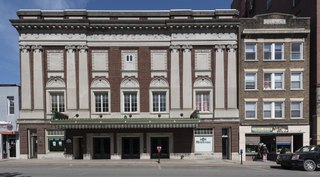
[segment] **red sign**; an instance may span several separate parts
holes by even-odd
[[[161,148],[161,146],[157,146],[157,150],[159,154],[161,151],[162,146]]]

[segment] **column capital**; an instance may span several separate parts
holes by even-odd
[[[184,52],[191,52],[192,46],[193,45],[183,45],[182,48]]]
[[[40,45],[34,45],[30,47],[34,50],[35,53],[40,53],[38,52],[42,51],[42,46]]]
[[[81,46],[77,46],[77,49],[81,52],[79,53],[83,53],[88,51],[88,46],[86,45],[79,45]]]
[[[171,52],[175,53],[179,51],[178,50],[181,48],[180,45],[172,45],[170,46]]]
[[[233,44],[234,45],[227,45],[227,47],[228,51],[233,52],[237,49],[237,45]]]
[[[23,53],[29,52],[30,50],[30,46],[26,45],[20,45],[19,48]]]
[[[76,50],[76,46],[72,45],[66,45],[65,48],[66,51],[67,49],[67,52],[74,52],[72,51]]]
[[[223,49],[225,49],[225,45],[215,45],[215,48],[216,52],[222,52]]]

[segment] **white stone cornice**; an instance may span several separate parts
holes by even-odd
[[[76,48],[74,45],[69,45],[65,46],[65,48],[67,51],[68,52],[74,52]]]
[[[228,51],[233,52],[237,49],[237,45],[227,45],[227,47]]]
[[[33,45],[31,48],[33,49],[35,53],[37,53],[41,51],[42,51],[42,46],[38,45]]]
[[[30,46],[26,45],[20,45],[19,47],[22,52],[25,53],[30,51]]]
[[[77,48],[80,52],[81,53],[87,52],[88,50],[88,46],[86,45],[80,45],[82,46],[77,46]]]
[[[171,52],[176,53],[178,52],[181,47],[180,45],[172,45],[170,46]]]
[[[182,48],[184,52],[191,52],[192,46],[193,45],[183,45]]]
[[[223,49],[225,49],[225,45],[215,45],[216,52],[222,52]]]

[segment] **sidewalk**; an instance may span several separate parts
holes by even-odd
[[[158,165],[157,159],[143,160],[138,159],[122,160],[69,160],[65,159],[61,160],[49,159],[27,159],[23,160],[17,159],[11,159],[9,160],[0,160],[0,165],[4,163],[7,165],[13,165],[11,166],[18,165],[61,165],[78,166],[76,165],[83,166],[153,166]],[[240,161],[228,160],[211,159],[205,160],[200,160],[194,159],[190,160],[184,159],[185,160],[167,159],[161,159],[160,164],[162,166],[174,167],[193,166],[202,166],[206,167],[221,166],[249,166],[264,167],[277,166],[276,162],[270,161],[265,162],[259,161],[246,161],[241,165]]]

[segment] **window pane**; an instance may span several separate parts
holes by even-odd
[[[276,118],[283,117],[282,114],[282,110],[283,102],[275,102],[275,116]]]
[[[301,83],[302,79],[302,73],[298,72],[300,73],[291,73],[291,88],[298,89],[303,87],[301,85],[302,81]]]
[[[272,103],[270,102],[265,102],[264,105],[264,117],[267,118],[271,118],[271,107]]]
[[[245,89],[256,89],[256,73],[246,73],[245,78]]]
[[[291,117],[302,117],[301,114],[301,102],[299,101],[295,102],[291,102]]]
[[[264,89],[271,89],[271,73],[264,73]]]
[[[197,92],[196,95],[196,110],[203,111],[209,111],[210,101],[210,97],[209,99],[210,92]]]
[[[246,102],[245,107],[245,112],[246,110],[245,114],[246,113],[245,117],[248,118],[255,118],[256,116],[256,102]]]
[[[275,46],[275,58],[276,60],[280,60],[283,59],[282,55],[283,51],[282,53],[283,44],[281,43],[276,43]]]
[[[264,46],[264,59],[267,60],[271,60],[271,43],[265,43]]]
[[[292,43],[291,46],[291,59],[302,59],[301,54],[302,43]]]
[[[282,89],[283,87],[283,80],[282,82],[283,78],[282,76],[284,75],[281,73],[276,73],[274,74],[275,76],[275,89]]]
[[[254,60],[256,59],[256,55],[255,46],[257,45],[253,44],[246,44],[245,53],[246,51],[246,60]]]
[[[132,106],[131,112],[137,112],[137,93],[131,93],[131,100],[132,98],[131,103],[131,108]]]
[[[8,114],[14,114],[14,97],[7,97],[8,101]]]

